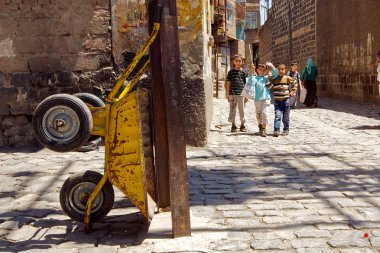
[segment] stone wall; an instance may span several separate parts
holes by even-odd
[[[317,42],[318,48],[317,59],[320,75],[319,84],[320,94],[328,96],[359,101],[364,101],[376,103],[380,103],[379,83],[377,80],[377,73],[376,54],[380,47],[380,18],[379,14],[380,6],[380,1],[376,0],[346,0],[343,6],[340,0],[334,0],[332,1],[318,1],[317,8]]]
[[[109,80],[112,75],[110,24],[109,1],[103,0],[81,1],[68,0],[64,1],[52,0],[1,0],[0,5],[0,105],[0,146],[13,145],[25,145],[34,142],[31,126],[31,116],[37,104],[49,95],[57,93],[73,93],[83,91],[94,92],[99,91],[94,86],[99,85],[104,81]]]
[[[145,0],[87,0],[83,1],[31,0],[0,0],[0,100],[0,146],[15,145],[23,145],[35,143],[31,128],[31,121],[33,112],[38,103],[50,95],[60,93],[90,92],[100,96],[105,88],[114,84],[117,71],[123,69],[148,36]],[[210,6],[208,1],[199,0],[195,1],[177,1],[179,33],[184,93],[184,105],[186,142],[190,145],[201,146],[206,144],[212,114],[211,27]]]
[[[272,61],[273,57],[273,49],[272,51],[273,45],[272,22],[272,15],[269,15],[264,25],[260,27],[259,38],[260,43],[259,52],[259,58],[261,63],[267,62],[268,61]]]
[[[194,1],[182,0],[177,2],[180,52],[182,77],[183,95],[185,129],[186,141],[188,145],[197,146],[204,146],[207,142],[208,131],[210,127],[212,112],[212,91],[211,48],[209,44],[211,37],[210,6],[207,2],[200,0]],[[132,55],[137,51],[148,36],[147,20],[145,4],[145,0],[112,0],[112,6],[117,6],[117,8],[112,8],[112,51],[115,62],[118,65],[132,58],[127,56]]]
[[[320,95],[352,100],[380,103],[380,92],[379,83],[376,79],[377,73],[376,54],[380,46],[380,17],[378,13],[380,6],[380,0],[346,0],[343,5],[341,0],[309,0],[299,1],[273,0],[273,5],[270,16],[260,33],[260,56],[266,60],[270,59],[275,62],[288,64],[293,61],[298,62],[301,72],[308,56],[313,57],[319,70],[319,77],[317,83]],[[264,49],[266,44],[271,44],[270,48]]]
[[[274,0],[272,8],[272,39],[273,43],[272,48],[273,52],[272,61],[276,63],[283,63],[289,66],[291,62],[298,62],[299,66],[299,69],[302,69],[306,62],[307,57],[311,56],[315,58],[316,54],[316,41],[315,37],[316,31],[316,0],[299,0],[295,1],[281,0]]]
[[[211,64],[212,54],[212,44],[210,14],[210,6],[208,1],[198,0],[183,0],[177,2],[181,62],[184,102],[184,118],[186,141],[188,145],[197,146],[201,146],[206,145],[207,141],[208,133],[210,127],[212,114],[212,98],[213,94],[212,79],[212,68]]]
[[[114,58],[115,64],[120,65],[124,64],[125,59],[129,64],[129,55],[133,56],[138,50],[148,37],[147,9],[146,8],[145,0],[111,0],[111,5],[115,7],[111,9],[112,21],[112,54]]]

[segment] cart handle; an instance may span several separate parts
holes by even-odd
[[[147,51],[156,38],[158,34],[160,28],[160,24],[162,15],[163,6],[161,5],[157,5],[155,12],[155,16],[154,20],[153,29],[148,39],[139,50],[128,67],[123,74],[118,80],[116,84],[106,99],[106,103],[112,103],[116,101],[115,97],[118,92],[122,86],[124,82],[129,76],[140,60],[144,55]],[[124,95],[128,93],[133,87],[132,85],[128,85],[124,91],[121,93]],[[117,98],[121,100],[122,97]]]

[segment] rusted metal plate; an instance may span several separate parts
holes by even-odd
[[[155,201],[156,197],[156,175],[155,171],[153,157],[154,159],[153,152],[152,133],[151,128],[150,97],[145,95],[145,93],[139,92],[139,105],[141,124],[142,133],[143,147],[145,162],[145,166],[147,189],[148,193]]]
[[[106,136],[106,172],[112,184],[125,194],[128,199],[140,210],[142,215],[150,222],[153,215],[149,210],[155,210],[150,206],[155,204],[148,200],[147,191],[147,187],[144,152],[143,145],[143,139],[141,125],[141,117],[139,107],[139,92],[138,91],[129,94],[119,101],[112,105],[110,112],[110,118],[108,128],[108,132]],[[141,96],[148,96],[147,91],[141,91]]]

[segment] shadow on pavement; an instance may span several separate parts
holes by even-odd
[[[27,240],[21,240],[16,242],[0,241],[0,252],[16,252],[37,249],[47,249],[54,248],[57,252],[66,249],[89,247],[97,247],[103,245],[115,245],[123,247],[132,246],[141,244],[142,240],[138,238],[138,234],[143,231],[147,231],[146,225],[138,212],[124,215],[108,215],[104,220],[94,223],[91,233],[85,233],[83,223],[76,222],[68,218],[64,220],[58,219],[42,219],[29,224],[35,228],[33,232]]]
[[[364,126],[360,126],[352,128],[350,129],[363,130],[380,130],[380,125],[374,126],[366,125],[362,125]]]
[[[29,145],[31,146],[15,147],[0,147],[0,153],[7,153],[5,154],[14,153],[36,153],[45,148],[41,146],[35,146]]]
[[[220,228],[196,228],[192,231],[248,231],[277,230],[288,228],[300,228],[312,225],[345,225],[360,229],[380,224],[379,218],[364,216],[362,208],[367,207],[380,211],[380,203],[370,198],[380,194],[380,167],[371,165],[366,168],[353,164],[334,154],[317,150],[294,153],[290,156],[287,151],[257,154],[251,151],[244,154],[224,154],[210,148],[201,154],[189,156],[189,190],[191,207],[199,215],[210,215],[210,213],[197,212],[196,207],[209,207],[214,209],[212,215],[225,221],[234,217],[223,217],[223,209],[217,208],[224,205],[246,205],[253,215],[245,219],[261,219],[259,224],[244,224],[237,226],[224,226]],[[46,182],[46,186],[36,194],[39,198],[24,204],[23,209],[0,213],[0,225],[9,224],[3,237],[19,238],[17,233],[28,234],[28,240],[0,241],[0,251],[16,251],[34,249],[47,249],[53,247],[57,249],[73,248],[77,245],[84,246],[115,245],[125,247],[141,244],[146,237],[138,235],[146,233],[147,227],[137,212],[125,214],[126,209],[134,207],[126,200],[117,200],[110,214],[101,222],[94,224],[92,233],[86,234],[83,229],[83,224],[73,221],[66,217],[56,204],[51,206],[45,200],[40,206],[35,206],[40,197],[49,194],[55,182],[63,175],[68,175],[73,162],[69,162],[55,173],[53,178]],[[37,171],[21,171],[12,174],[27,183],[42,175]],[[293,218],[280,224],[263,223],[264,216],[272,219],[283,218],[282,212],[294,212]],[[16,198],[21,188],[10,191],[1,191],[2,197]],[[321,209],[330,210],[337,215],[336,220],[331,220],[327,214],[321,213]],[[267,216],[253,214],[258,211],[266,212],[271,211],[277,212]],[[305,210],[315,216],[299,213]],[[363,195],[362,191],[369,192]],[[331,168],[329,164],[335,164]]]
[[[342,112],[359,116],[376,119],[380,120],[380,115],[379,117],[380,109],[380,105],[351,101],[325,98],[320,98],[319,102],[321,109],[330,110],[338,112]],[[311,108],[303,107],[300,109],[319,109],[317,108]]]
[[[0,212],[0,252],[16,252],[28,250],[56,248],[58,253],[60,249],[67,249],[76,248],[76,245],[88,245],[95,248],[99,245],[119,245],[129,246],[139,244],[143,241],[137,235],[147,230],[145,221],[135,207],[125,198],[116,197],[114,206],[110,213],[102,220],[93,224],[93,231],[88,234],[84,232],[84,224],[72,220],[61,210],[59,202],[59,189],[64,180],[72,173],[70,167],[75,166],[75,162],[87,162],[84,160],[76,160],[73,162],[67,162],[60,168],[54,171],[54,174],[45,173],[41,171],[27,170],[5,173],[3,175],[18,181],[19,183],[10,190],[1,190],[0,195],[2,202],[2,210],[9,210]],[[43,182],[43,186],[34,188],[36,180],[47,175],[47,180]],[[9,206],[4,209],[4,201],[8,201]]]
[[[237,230],[251,231],[255,229],[300,227],[325,224],[334,225],[344,224],[357,229],[380,226],[380,202],[379,198],[380,190],[380,167],[362,168],[332,154],[324,152],[313,152],[288,153],[277,153],[230,155],[219,154],[213,150],[208,149],[208,154],[190,157],[191,164],[200,164],[189,166],[189,180],[190,202],[192,207],[207,206],[240,205],[250,206],[247,210],[254,212],[271,210],[276,213],[259,216],[254,215],[250,218],[262,219],[265,217],[282,219],[282,212],[288,212],[295,217],[284,224],[269,224],[249,226],[239,225]],[[215,212],[218,216],[223,214],[223,208],[217,208]],[[323,162],[329,160],[336,165],[330,168],[328,164]],[[318,161],[318,168],[307,161]],[[250,160],[254,162],[252,168],[247,164]],[[227,221],[229,217],[218,217]],[[224,229],[235,230],[232,226]],[[219,165],[223,159],[224,165]],[[369,194],[361,194],[365,191]],[[329,219],[332,215],[334,220]],[[322,209],[326,209],[327,214]],[[370,212],[365,208],[369,208]]]

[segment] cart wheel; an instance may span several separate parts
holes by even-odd
[[[98,97],[97,96],[90,93],[77,93],[73,95],[81,99],[87,106],[94,107],[105,107],[105,103]]]
[[[57,94],[49,97],[42,101],[37,107],[34,113],[32,123],[36,139],[44,146],[52,150],[60,152],[71,151],[81,146],[86,143],[91,133],[93,124],[91,112],[83,101],[74,96],[66,94]]]
[[[92,171],[87,171],[83,173],[78,173],[71,176],[64,182],[60,192],[60,203],[63,210],[71,219],[78,221],[83,222],[85,217],[86,204],[89,197],[92,192],[101,179],[102,178],[102,174]],[[111,183],[107,181],[92,203],[90,222],[92,223],[106,216],[112,208],[114,201],[114,191]]]
[[[104,107],[106,106],[102,99],[101,99],[95,95],[94,95],[90,93],[77,93],[73,95],[77,97],[80,99],[89,107]],[[88,140],[88,142],[91,142],[99,139],[99,143],[101,139],[101,137],[95,135],[91,135]]]

